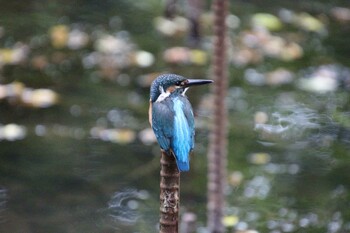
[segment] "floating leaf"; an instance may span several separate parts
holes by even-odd
[[[238,222],[239,220],[238,216],[234,215],[231,215],[223,217],[222,222],[225,227],[231,227],[235,226]]]
[[[275,16],[271,14],[265,13],[256,13],[258,14],[254,14],[252,18],[252,22],[253,26],[263,27],[271,31],[276,31],[281,29],[283,25],[282,24],[278,17]]]
[[[64,25],[55,25],[57,26],[53,26],[50,30],[50,33],[51,43],[53,47],[58,48],[62,48],[66,46],[68,41],[69,35],[69,30],[68,26]]]

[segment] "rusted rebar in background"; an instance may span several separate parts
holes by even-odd
[[[165,4],[165,8],[164,15],[165,17],[170,19],[175,17],[175,16],[177,13],[177,8],[176,3],[177,5],[177,0],[166,0]]]
[[[169,155],[162,150],[160,164],[161,162],[160,181],[160,228],[159,233],[178,233],[179,208],[180,204],[180,193],[179,189],[180,185],[180,173],[178,170],[175,158],[173,155]]]
[[[188,19],[190,23],[190,29],[188,37],[188,42],[189,46],[195,48],[199,46],[200,44],[201,39],[200,24],[200,17],[202,13],[203,4],[203,0],[187,0],[187,4],[185,9],[186,11],[186,16]]]
[[[208,225],[208,229],[210,233],[220,233],[224,232],[224,227],[222,223],[224,204],[224,189],[226,181],[227,147],[227,110],[225,105],[225,101],[228,85],[227,62],[227,56],[226,52],[227,48],[226,41],[226,27],[225,22],[228,6],[228,0],[214,0],[212,7],[214,12],[214,51],[212,63],[213,75],[214,82],[213,89],[214,96],[213,115],[213,122],[209,147],[208,158],[208,203],[207,207]]]

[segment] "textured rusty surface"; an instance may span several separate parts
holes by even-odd
[[[200,20],[200,16],[201,16],[204,3],[203,0],[187,0],[187,5],[185,9],[186,13],[186,16],[190,23],[190,28],[188,38],[188,42],[189,46],[194,48],[200,46],[201,39]]]
[[[177,0],[166,0],[165,3],[165,8],[164,15],[165,17],[170,19],[175,17],[177,13]]]
[[[180,182],[180,173],[177,167],[176,161],[173,155],[169,156],[162,150],[160,164],[161,162],[160,181],[160,233],[177,233],[178,231],[179,208],[180,196],[179,190]]]
[[[213,126],[211,134],[208,156],[208,228],[210,233],[220,233],[224,232],[224,227],[222,223],[224,204],[224,190],[226,178],[226,163],[227,151],[226,147],[227,143],[227,110],[225,105],[225,101],[228,85],[227,68],[227,56],[226,52],[227,48],[226,41],[226,30],[225,19],[227,14],[228,4],[228,0],[214,0],[212,7],[213,7],[214,17],[214,51],[212,63],[213,69],[213,77],[214,81],[213,90],[214,96],[213,115]]]

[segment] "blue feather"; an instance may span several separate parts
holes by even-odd
[[[184,102],[189,104],[188,99],[180,95],[173,98],[173,105],[175,116],[174,114],[173,133],[173,140],[171,140],[171,146],[175,155],[178,167],[180,171],[189,171],[189,154],[193,148],[194,142],[194,123],[192,110],[189,115],[185,113],[185,109],[190,109],[190,105],[188,106],[184,106]]]
[[[158,142],[161,148],[169,153],[170,147],[170,140],[172,139],[173,135],[173,117],[174,113],[170,106],[172,106],[172,104],[170,98],[160,102],[155,102],[152,106],[152,127],[156,136]]]

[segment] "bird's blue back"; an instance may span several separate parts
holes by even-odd
[[[173,93],[172,95],[160,102],[153,103],[152,110],[152,126],[157,138],[159,144],[161,148],[169,153],[172,151],[175,155],[179,171],[189,171],[189,155],[194,147],[194,118],[191,105],[186,96],[178,93]]]

